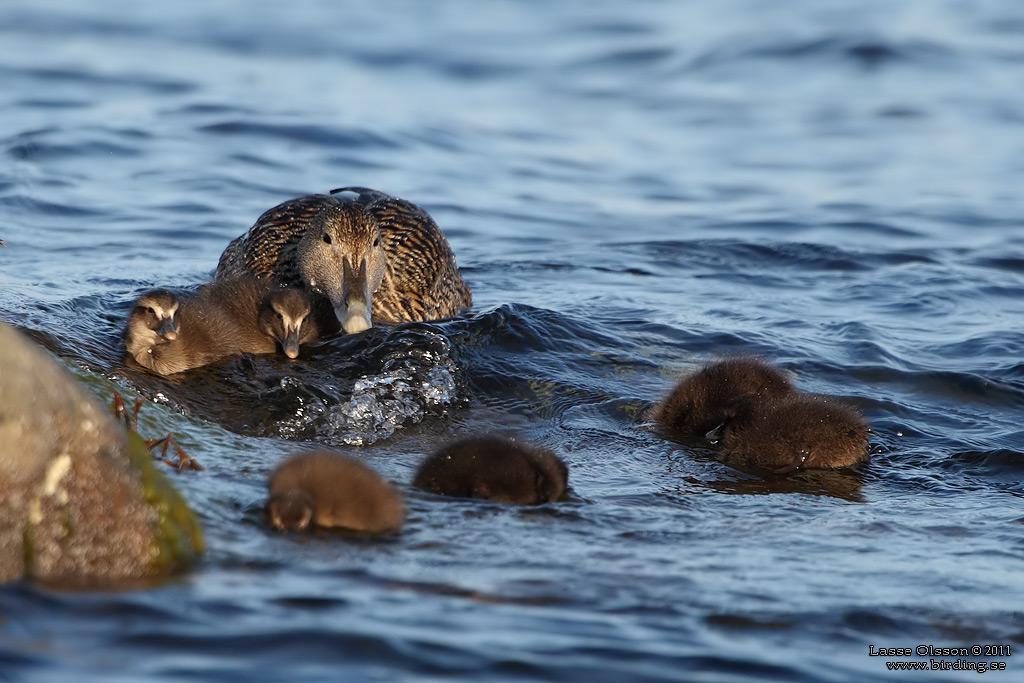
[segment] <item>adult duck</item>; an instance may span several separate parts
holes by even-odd
[[[289,200],[263,213],[249,231],[230,243],[220,258],[214,279],[230,278],[246,274],[308,289],[314,295],[328,298],[341,325],[348,334],[366,330],[375,322],[413,322],[452,317],[472,304],[471,291],[459,273],[452,250],[435,222],[423,209],[407,201],[368,188],[349,187],[332,190],[330,194],[316,194]]]

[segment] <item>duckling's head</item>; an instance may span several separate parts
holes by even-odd
[[[274,528],[285,531],[301,531],[305,529],[311,524],[314,511],[314,501],[308,493],[300,490],[288,490],[272,495],[268,500],[266,506],[266,513],[268,521]]]
[[[153,344],[165,341],[175,341],[178,337],[178,315],[179,303],[177,297],[169,291],[163,290],[153,290],[142,295],[137,301],[129,317],[128,326],[128,332],[140,337],[149,336]],[[148,331],[145,335],[139,334],[144,331]]]
[[[351,200],[339,199],[335,203],[326,204],[313,220],[298,246],[297,251],[300,272],[306,285],[325,294],[331,301],[338,319],[346,333],[356,333],[372,327],[371,312],[372,297],[384,278],[386,263],[379,225],[375,217],[361,205]]]
[[[311,327],[310,316],[311,308],[308,294],[296,288],[275,289],[265,296],[260,305],[258,317],[260,329],[269,336],[276,340],[287,357],[293,359],[298,356],[300,344],[309,340]]]

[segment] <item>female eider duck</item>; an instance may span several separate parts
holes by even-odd
[[[553,453],[545,449],[516,442],[506,438],[494,436],[471,437],[447,445],[426,458],[418,469],[413,482],[414,487],[446,496],[487,499],[510,504],[537,505],[556,501],[563,497],[567,488],[568,470],[564,462]]]
[[[202,288],[191,298],[181,301],[166,289],[147,292],[138,299],[130,314],[124,335],[126,350],[141,365],[161,375],[168,375],[199,367],[242,353],[272,353],[279,350],[290,358],[297,358],[300,346],[337,331],[337,323],[330,311],[314,310],[305,292],[294,288],[276,288],[270,282],[249,278],[238,278],[213,283]]]
[[[268,485],[269,497],[265,507],[268,522],[276,529],[290,531],[302,531],[309,527],[340,528],[369,533],[383,533],[400,529],[403,521],[403,508],[401,499],[393,487],[379,475],[356,458],[338,453],[325,451],[303,453],[292,457],[277,467],[270,478]]]
[[[362,332],[376,322],[411,322],[433,320],[453,316],[472,305],[471,292],[459,273],[451,248],[435,222],[424,210],[409,202],[366,188],[349,187],[332,190],[331,195],[312,195],[289,200],[263,213],[247,233],[230,242],[220,258],[215,275],[216,280],[245,274],[272,279],[284,285],[303,287],[329,300],[343,329],[348,333]],[[356,197],[337,196],[351,193]]]
[[[826,396],[796,393],[779,398],[744,398],[730,407],[728,418],[718,430],[719,450],[716,454],[717,459],[733,468],[758,473],[787,474],[802,469],[829,469],[847,467],[866,460],[869,428],[856,410]]]
[[[703,437],[706,433],[722,424],[726,419],[728,409],[738,400],[745,397],[768,398],[785,396],[794,392],[794,387],[782,372],[757,358],[734,358],[711,363],[701,370],[683,377],[670,394],[654,407],[651,416],[671,434],[690,438]]]

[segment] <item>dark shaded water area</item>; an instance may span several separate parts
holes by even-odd
[[[156,436],[171,431],[206,470],[169,475],[201,516],[209,550],[199,567],[179,579],[140,591],[82,594],[17,585],[0,588],[0,681],[252,680],[839,681],[976,679],[974,671],[890,672],[868,647],[1011,645],[1006,671],[982,679],[1018,680],[1024,670],[1024,331],[1024,5],[1013,2],[670,3],[390,2],[342,8],[334,3],[81,3],[12,0],[0,7],[0,283],[0,317],[30,332],[102,397],[143,395],[140,430]],[[299,360],[245,356],[175,378],[159,379],[126,365],[118,340],[131,300],[156,285],[187,291],[208,278],[223,248],[268,208],[288,198],[347,185],[375,187],[425,206],[446,233],[474,295],[474,310],[451,321],[379,328],[303,350]],[[768,482],[723,467],[705,444],[667,441],[645,417],[679,375],[728,354],[759,354],[788,370],[801,389],[839,395],[862,411],[874,430],[871,464],[856,472],[806,473]],[[401,487],[409,508],[404,532],[381,541],[325,532],[302,537],[270,533],[260,519],[266,477],[284,454],[318,444],[358,455]],[[509,433],[547,445],[568,461],[572,494],[567,501],[529,509],[427,495],[408,486],[421,456],[454,437],[484,431]]]

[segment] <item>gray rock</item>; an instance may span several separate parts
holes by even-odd
[[[124,429],[103,406],[45,352],[15,330],[0,321],[0,457],[0,582],[24,577],[48,584],[79,586],[114,586],[165,575],[187,565],[202,552],[201,530],[190,509],[154,465],[152,456],[139,436]]]

